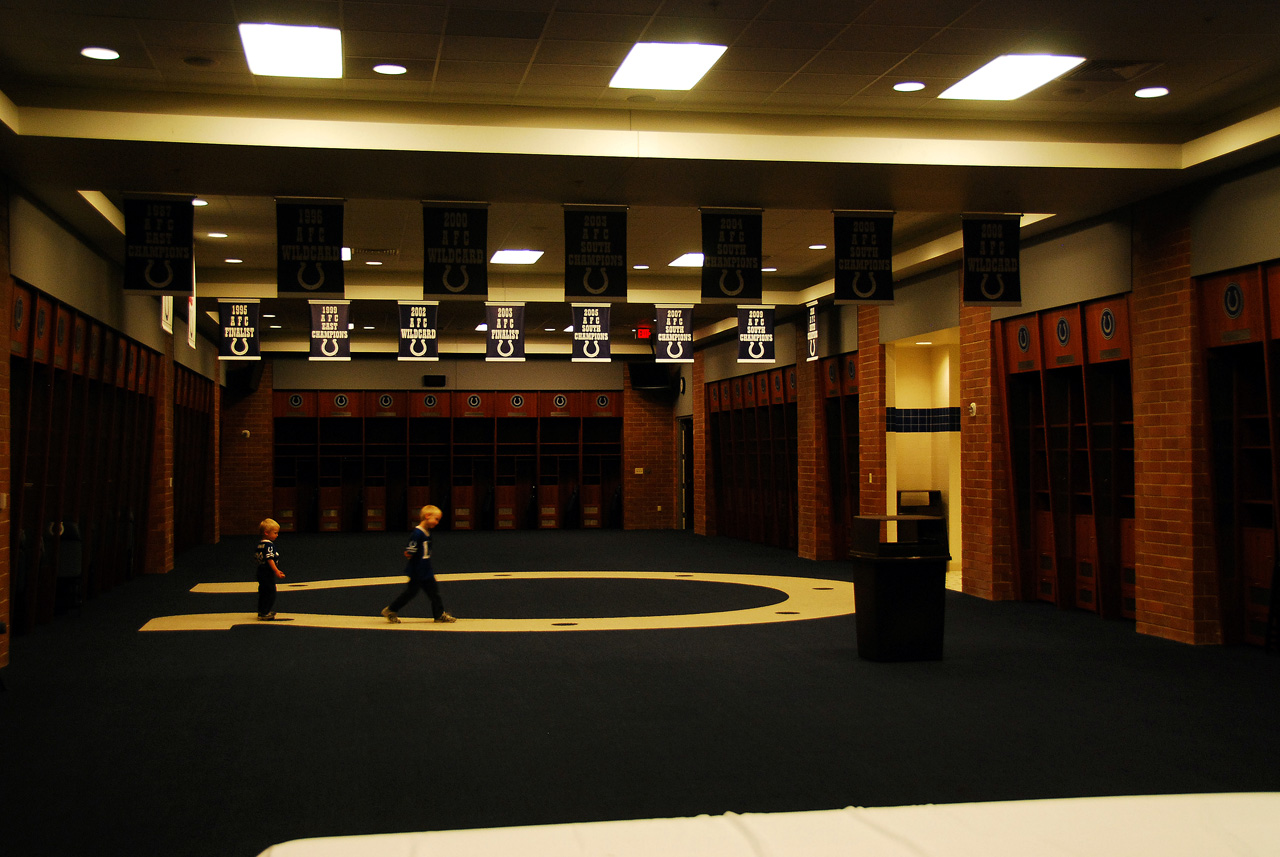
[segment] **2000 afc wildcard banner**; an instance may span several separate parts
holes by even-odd
[[[342,256],[344,207],[342,202],[289,202],[277,201],[277,296],[285,297],[328,295],[341,297],[345,291],[344,273]]]
[[[608,209],[604,208],[566,209],[564,213],[565,233],[565,298],[625,299],[627,295],[626,237],[627,216],[625,209]]]
[[[423,203],[424,238],[424,264],[423,275],[424,297],[485,297],[487,293],[487,208],[481,204],[474,205]]]
[[[349,301],[310,301],[310,305],[312,321],[309,356],[310,361],[350,361],[349,316]]]
[[[965,216],[962,225],[963,247],[963,273],[962,304],[967,305],[1020,305],[1020,216],[1016,215]]]
[[[256,300],[234,299],[219,299],[219,315],[221,334],[218,354],[219,360],[260,360],[260,303]]]
[[[701,299],[705,302],[727,301],[742,302],[759,301],[762,296],[762,214],[755,209],[743,211],[702,211],[702,239],[703,255]]]
[[[437,326],[438,306],[437,302],[412,302],[402,301],[398,303],[399,313],[399,338],[398,361],[435,361],[439,359]]]
[[[125,199],[124,204],[126,253],[123,289],[126,294],[143,294],[174,295],[191,293],[194,281],[193,228],[193,208],[190,197],[177,198]]]
[[[892,255],[892,213],[854,213],[836,212],[834,220],[834,252],[835,262],[834,295],[836,303],[891,304],[893,300]]]

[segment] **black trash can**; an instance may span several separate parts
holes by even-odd
[[[945,519],[931,516],[904,515],[900,516],[859,516],[854,522],[852,558],[859,657],[875,661],[939,660],[943,657],[946,569],[950,557],[947,544]],[[886,543],[880,539],[881,523],[898,522],[899,541]]]

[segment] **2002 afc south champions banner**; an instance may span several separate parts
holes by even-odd
[[[277,201],[277,295],[281,297],[343,297],[345,286],[342,255],[344,206],[342,201],[318,201]]]
[[[186,295],[192,292],[194,285],[193,205],[191,197],[165,198],[134,198],[124,200],[126,250],[123,289],[126,294]]]

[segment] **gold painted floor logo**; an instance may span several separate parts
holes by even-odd
[[[567,572],[499,572],[436,575],[441,584],[456,581],[599,579],[694,581],[765,588],[783,592],[785,600],[767,606],[719,612],[666,615],[575,618],[496,619],[460,617],[455,624],[436,623],[428,618],[401,617],[401,624],[391,624],[379,615],[335,615],[280,612],[277,617],[287,622],[258,622],[251,612],[189,614],[159,617],[148,622],[140,631],[203,631],[228,630],[237,625],[375,630],[395,632],[431,631],[444,633],[678,629],[773,623],[840,616],[854,613],[854,590],[851,582],[797,577],[686,572],[571,571]],[[279,590],[286,601],[290,592],[405,584],[405,576],[327,580],[280,585]],[[194,594],[253,594],[258,587],[254,581],[199,584],[191,589]]]

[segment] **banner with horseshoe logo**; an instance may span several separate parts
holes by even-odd
[[[399,336],[398,361],[435,361],[439,360],[438,339],[438,302],[422,302],[400,301],[398,305],[399,313]]]
[[[818,361],[820,354],[820,341],[817,311],[818,301],[806,302],[807,319],[806,328],[806,341],[807,351],[805,362]]]
[[[762,215],[760,209],[718,210],[703,209],[701,213],[703,258],[701,296],[703,302],[725,302],[746,303],[760,301],[762,294]]]
[[[610,329],[610,304],[572,304],[573,337],[571,362],[611,362]]]
[[[219,323],[221,332],[218,355],[220,360],[260,360],[260,302],[256,299],[219,299]]]
[[[576,298],[621,300],[627,297],[626,234],[627,222],[627,211],[625,207],[591,206],[587,207],[566,207],[564,213],[565,247],[565,298],[570,299]]]
[[[487,296],[487,203],[474,203],[423,202],[424,265],[423,270],[424,296],[430,298],[483,298]]]
[[[194,279],[193,207],[189,196],[161,198],[131,198],[124,201],[126,251],[123,289],[125,294],[185,295],[192,291]]]
[[[508,303],[486,303],[487,330],[486,361],[497,362],[521,362],[525,360],[524,325],[524,305]]]
[[[310,338],[309,361],[350,361],[349,317],[350,301],[309,301],[312,321]]]
[[[775,306],[744,306],[738,308],[738,363],[776,363],[774,330],[775,324]]]
[[[962,225],[963,247],[963,274],[962,303],[967,306],[1017,306],[1021,304],[1020,283],[1020,215],[965,215]]]
[[[342,254],[344,207],[343,201],[318,201],[277,201],[277,295],[281,297],[340,297],[346,294]]]
[[[893,212],[844,212],[836,211],[834,219],[834,296],[837,304],[887,305],[893,303],[892,248]]]
[[[694,363],[692,305],[656,305],[656,325],[654,333],[654,347],[655,363]]]

